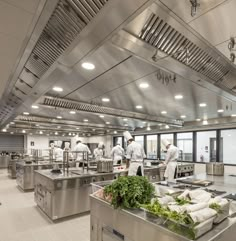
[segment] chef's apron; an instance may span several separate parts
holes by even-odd
[[[172,182],[174,180],[175,176],[175,172],[177,165],[177,161],[171,161],[167,164],[164,176],[167,180],[167,181]]]
[[[140,176],[144,176],[143,163],[144,162],[131,162],[129,167],[128,176],[136,176],[136,175]]]

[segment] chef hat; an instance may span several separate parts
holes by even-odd
[[[101,141],[98,145],[98,148],[101,149],[102,149],[104,145]]]
[[[127,141],[131,139],[133,139],[133,138],[130,133],[129,131],[124,131],[126,132],[123,132],[124,137],[126,140]]]
[[[171,144],[167,139],[163,139],[165,140],[162,140],[162,144],[166,147]]]
[[[65,142],[65,148],[70,148],[70,142]]]
[[[61,148],[62,144],[62,141],[58,140],[60,141],[57,141],[57,147]]]

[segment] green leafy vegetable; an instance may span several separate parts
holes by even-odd
[[[182,198],[177,198],[179,197],[175,198],[175,200],[178,205],[183,205],[192,203],[190,201]]]
[[[134,176],[127,176],[123,177],[120,177],[110,185],[106,186],[104,190],[104,194],[108,196],[110,195],[112,198],[111,204],[116,208],[120,207],[123,208],[136,208],[140,207],[141,204],[146,204],[150,203],[152,198],[153,198],[155,193],[155,189],[153,185],[148,181],[146,177]]]
[[[213,203],[209,205],[209,208],[213,209],[218,213],[222,213],[222,210],[220,205],[216,203]]]

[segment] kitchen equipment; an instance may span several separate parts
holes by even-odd
[[[190,185],[188,184],[177,184],[175,185],[174,185],[171,187],[183,190],[187,189],[192,190],[194,190],[200,187]]]
[[[197,179],[193,178],[187,178],[185,179],[177,179],[177,182],[188,184],[192,185],[205,187],[213,184],[213,182],[208,180]]]
[[[97,172],[100,173],[106,173],[113,172],[113,161],[110,159],[102,159],[98,161],[97,164]]]
[[[207,163],[206,166],[206,172],[208,175],[223,176],[224,174],[224,165],[223,163],[219,163],[213,162],[215,163]]]
[[[224,198],[229,199],[236,201],[236,194],[234,193],[232,193],[226,196],[224,196]]]

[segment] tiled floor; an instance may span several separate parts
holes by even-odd
[[[73,218],[54,223],[47,218],[37,207],[34,201],[33,192],[24,193],[17,188],[16,181],[9,179],[5,170],[0,170],[0,201],[2,204],[0,207],[0,241],[89,241],[90,231],[90,219],[89,215],[78,216]]]

